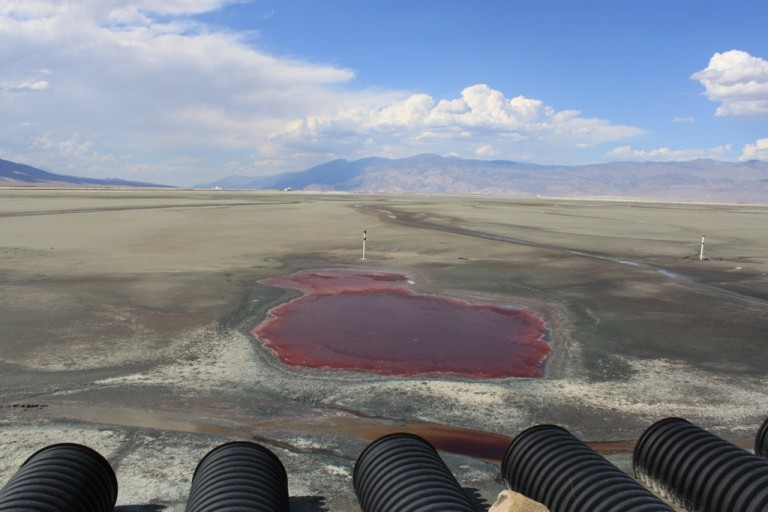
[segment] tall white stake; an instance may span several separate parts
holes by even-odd
[[[699,258],[699,261],[703,261],[704,257],[705,236],[706,235],[702,235],[701,242]]]
[[[367,234],[367,230],[364,230],[363,235],[362,255],[362,259],[365,260],[366,258],[366,244]]]

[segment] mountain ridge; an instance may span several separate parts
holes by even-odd
[[[98,179],[58,174],[47,171],[28,165],[0,159],[0,185],[21,186],[62,185],[101,186],[141,187],[162,188],[170,188],[169,186],[137,181],[124,180],[119,178]]]
[[[549,197],[624,198],[628,199],[682,201],[768,203],[768,162],[754,160],[739,162],[727,162],[710,159],[700,159],[681,162],[613,162],[575,166],[549,165],[502,160],[477,160],[421,154],[398,159],[372,157],[356,160],[336,159],[302,171],[263,176],[230,176],[194,187],[199,188],[329,191],[392,194],[400,193],[540,196]],[[119,179],[98,179],[56,174],[27,165],[0,159],[0,186],[60,186],[171,187],[159,184]]]
[[[612,162],[574,166],[537,164],[502,160],[477,160],[422,154],[402,159],[368,158],[357,160],[336,159],[303,171],[261,177],[233,176],[198,186],[202,188],[243,188],[380,193],[436,193],[576,197],[612,197],[665,200],[768,203],[768,162],[757,161],[727,162],[710,159],[701,159],[679,162]]]

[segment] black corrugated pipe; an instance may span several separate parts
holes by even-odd
[[[289,502],[287,475],[283,465],[277,456],[268,449],[258,444],[246,441],[236,441],[223,444],[210,451],[199,463],[194,473],[189,497],[186,507],[186,512],[223,512],[230,511],[289,512]]]
[[[112,512],[117,498],[118,486],[114,471],[107,460],[95,450],[82,445],[70,443],[62,443],[48,446],[36,452],[28,458],[0,491],[0,511],[53,512]]]
[[[368,445],[357,459],[353,474],[354,488],[363,512],[476,512],[476,508],[432,445],[421,437],[406,433],[395,433],[380,438]]]
[[[674,512],[671,507],[565,429],[559,426],[543,424],[531,427],[518,434],[509,445],[502,461],[501,474],[507,487],[547,506],[551,512]]]
[[[754,449],[756,455],[765,459],[768,459],[768,419],[767,417],[756,434]]]
[[[650,426],[642,435],[638,441],[633,454],[633,465],[636,476],[649,485],[692,512],[768,512],[768,461],[754,455],[683,419],[677,418],[666,418]]]

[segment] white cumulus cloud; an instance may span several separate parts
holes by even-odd
[[[746,144],[743,149],[739,160],[745,161],[748,160],[768,160],[768,138],[762,138],[757,140],[754,144]]]
[[[514,158],[535,147],[540,149],[548,145],[551,150],[572,150],[623,139],[641,134],[642,130],[634,127],[614,124],[604,119],[583,117],[581,112],[571,110],[557,111],[540,100],[519,96],[508,99],[503,92],[484,84],[477,84],[464,89],[459,97],[437,100],[426,94],[413,94],[388,104],[367,109],[361,108],[342,109],[327,115],[307,117],[293,121],[282,130],[273,134],[262,149],[272,155],[307,152],[324,148],[362,147],[362,141],[375,141],[381,148],[399,148],[390,152],[388,156],[403,156],[420,150],[444,154],[495,156]]]
[[[705,88],[705,94],[710,100],[719,102],[720,106],[716,109],[716,115],[735,118],[768,118],[768,61],[751,55],[745,51],[733,50],[714,54],[706,68],[693,74],[692,78],[699,81]]]

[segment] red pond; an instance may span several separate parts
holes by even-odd
[[[545,340],[547,329],[545,322],[527,310],[511,307],[471,303],[451,297],[417,294],[408,289],[409,278],[401,274],[342,270],[321,270],[262,280],[262,284],[301,290],[305,295],[270,310],[268,319],[252,331],[285,364],[291,366],[368,371],[388,375],[407,375],[447,373],[486,378],[509,377],[540,378],[551,347]]]

